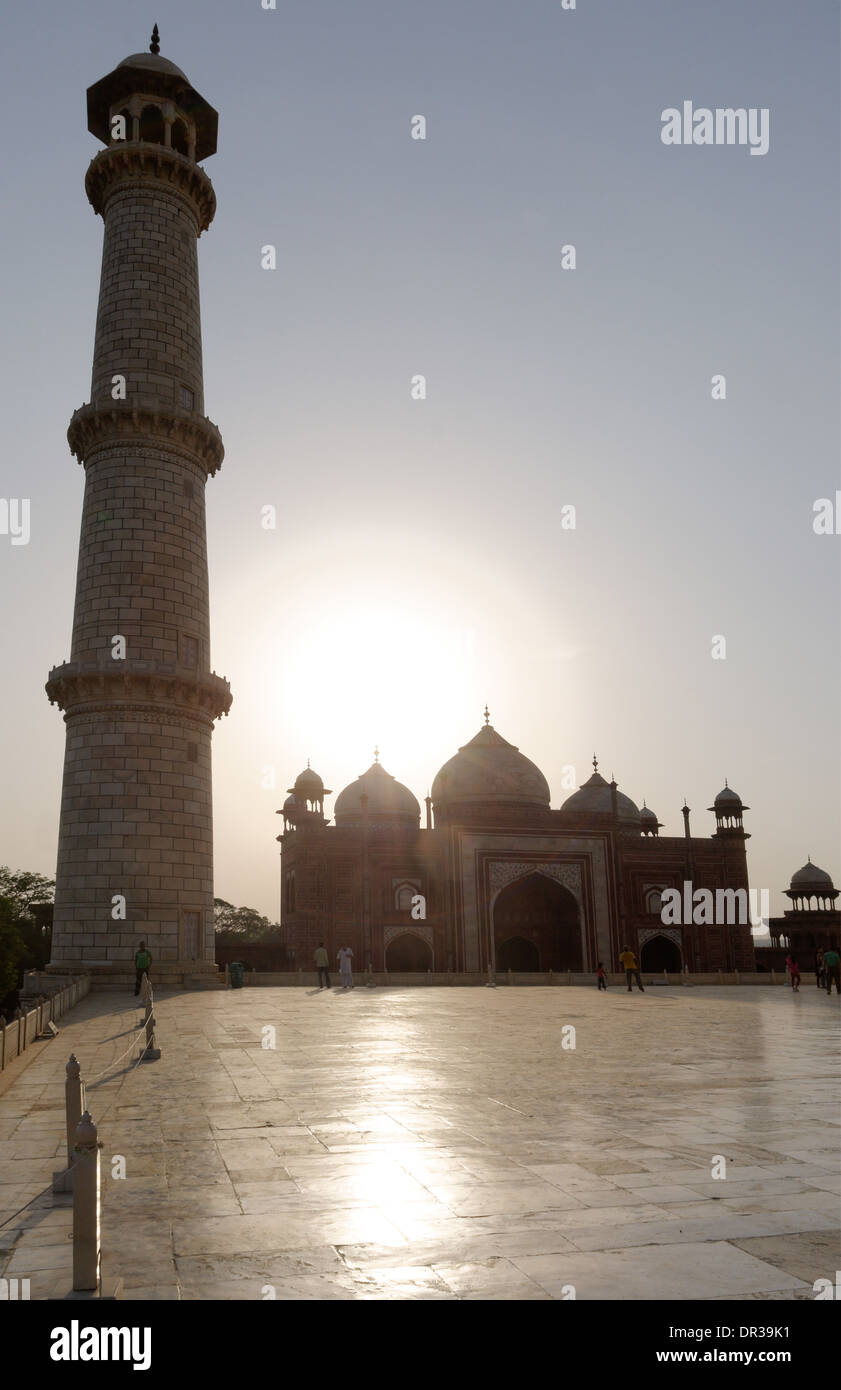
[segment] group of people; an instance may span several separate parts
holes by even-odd
[[[340,974],[340,979],[342,990],[354,989],[352,970],[353,950],[345,944],[339,950],[337,958]],[[314,954],[314,959],[318,974],[318,987],[330,989],[331,985],[329,970],[329,957],[323,941],[317,948]]]
[[[641,977],[640,967],[634,952],[626,944],[620,955],[620,963],[625,972],[628,992],[632,992],[632,980],[635,979],[640,992],[645,992]],[[603,962],[597,962],[596,978],[598,990],[607,990],[606,974]]]
[[[833,944],[828,950],[817,948],[815,965],[816,983],[818,988],[825,987],[827,994],[832,994],[832,985],[835,984],[836,994],[841,994],[841,957]],[[792,954],[785,959],[794,988],[794,980],[791,966],[793,962],[796,971],[797,987],[799,989],[799,968]]]

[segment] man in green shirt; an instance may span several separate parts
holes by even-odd
[[[316,949],[314,957],[318,973],[318,977],[319,989],[324,988],[326,982],[326,988],[330,989],[331,985],[329,973],[329,957],[322,941]]]
[[[824,952],[823,960],[827,993],[831,995],[833,980],[836,987],[836,993],[841,994],[841,958],[834,945]]]
[[[136,997],[140,992],[141,984],[143,975],[149,976],[149,971],[152,961],[151,953],[146,949],[145,942],[141,941],[139,948],[135,955],[136,983],[134,993]]]

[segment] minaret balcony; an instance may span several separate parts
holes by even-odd
[[[56,704],[66,713],[78,713],[123,705],[131,709],[140,707],[191,713],[206,717],[210,722],[228,713],[233,702],[229,682],[214,672],[201,673],[175,662],[134,661],[108,667],[76,662],[65,663],[51,669],[45,688],[51,704]]]

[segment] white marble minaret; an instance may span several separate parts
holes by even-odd
[[[217,115],[173,63],[159,55],[157,26],[149,53],[133,54],[88,90],[88,128],[107,146],[91,161],[85,181],[88,199],[105,224],[90,401],[75,412],[68,431],[69,447],[86,470],[70,661],[51,670],[46,693],[62,709],[67,727],[51,965],[56,968],[91,968],[96,976],[126,973],[141,937],[152,950],[158,982],[173,984],[211,972],[214,955],[213,916],[211,737],[214,721],[231,708],[230,686],[211,671],[204,487],[223,459],[222,437],[204,413],[197,240],[215,215],[215,192],[200,163],[216,150]]]

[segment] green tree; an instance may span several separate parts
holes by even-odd
[[[7,897],[0,897],[0,1005],[10,1009],[16,1006],[16,994],[26,952],[26,947],[19,930],[15,916],[15,904]]]
[[[0,866],[0,896],[12,902],[14,921],[33,917],[32,908],[37,904],[52,903],[54,894],[55,882],[38,873],[27,871],[13,871],[7,866]]]
[[[248,907],[236,907],[222,898],[214,898],[215,918],[215,931],[217,938],[236,939],[242,941],[257,941],[266,940],[279,934],[279,925],[272,922],[255,909]]]

